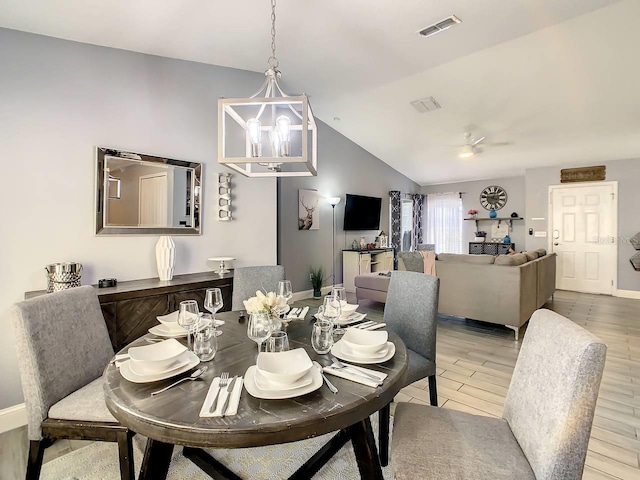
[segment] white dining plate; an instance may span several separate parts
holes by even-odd
[[[125,360],[120,366],[120,373],[125,379],[134,383],[148,383],[163,380],[183,373],[198,365],[200,362],[199,358],[191,352],[186,352],[190,361],[183,366],[177,369],[152,375],[140,375],[133,372],[130,367],[130,360]]]
[[[341,318],[335,323],[338,325],[343,326],[352,324],[361,321],[365,318],[367,314],[365,313],[353,312],[349,317],[345,318]],[[318,319],[323,319],[322,314],[316,313],[315,316]]]
[[[376,364],[383,363],[391,359],[395,353],[395,345],[391,342],[387,342],[388,350],[385,356],[380,358],[356,356],[352,355],[349,350],[345,351],[344,347],[344,343],[340,340],[333,345],[331,352],[335,357],[349,362],[363,364]]]
[[[159,322],[163,324],[175,324],[176,326],[180,326],[177,324],[179,313],[179,311],[175,311],[168,314],[156,317]],[[203,312],[199,312],[199,316],[203,316]]]
[[[295,382],[291,384],[279,384],[271,381],[263,375],[260,370],[256,368],[254,375],[255,384],[260,389],[264,391],[282,391],[291,390],[304,387],[311,384],[313,381],[312,368],[307,373]]]
[[[184,352],[165,367],[159,367],[157,362],[136,361],[135,359],[130,359],[128,364],[130,369],[134,374],[142,376],[155,375],[157,374],[168,373],[183,367],[191,361],[191,359],[185,347]]]
[[[249,394],[257,398],[274,400],[279,399],[286,399],[296,397],[310,393],[320,388],[323,384],[323,380],[320,371],[315,367],[311,369],[312,380],[310,384],[290,390],[282,391],[284,390],[263,390],[256,384],[255,375],[257,371],[257,367],[254,365],[249,367],[245,374],[244,386]]]
[[[183,329],[180,331],[173,328],[169,328],[162,324],[150,328],[148,332],[154,335],[165,338],[177,338],[186,337],[187,331]],[[199,329],[203,329],[211,324],[211,319],[202,319],[199,323]]]

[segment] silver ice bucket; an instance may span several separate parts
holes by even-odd
[[[81,285],[82,264],[73,262],[66,262],[62,263],[58,263],[50,264],[45,267],[45,271],[48,281],[47,292],[49,293],[63,290]]]

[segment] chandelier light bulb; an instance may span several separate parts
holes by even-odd
[[[251,145],[251,149],[252,157],[257,157],[261,156],[261,122],[255,118],[251,118],[246,122],[247,127],[247,131]]]
[[[284,115],[280,115],[275,121],[277,131],[277,135],[280,141],[280,156],[286,157],[290,156],[291,123],[291,119]]]

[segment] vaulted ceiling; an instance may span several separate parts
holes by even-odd
[[[285,86],[291,93],[308,92],[316,116],[419,184],[428,184],[516,175],[536,166],[596,163],[600,161],[640,157],[640,65],[638,58],[640,0],[402,0],[277,0],[277,52]],[[270,2],[266,0],[190,0],[186,2],[155,0],[88,2],[84,0],[0,0],[0,26],[86,43],[260,72],[265,70],[270,52]],[[457,157],[466,131],[486,138],[481,152],[468,160]],[[462,23],[437,35],[423,39],[415,32],[452,14],[460,18]],[[442,108],[419,114],[410,104],[412,100],[433,96]],[[243,96],[254,92],[215,92],[227,96]]]

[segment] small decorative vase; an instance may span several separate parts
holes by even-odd
[[[271,314],[269,316],[273,326],[273,332],[278,331],[282,329],[282,322],[278,317]]]
[[[313,297],[316,298],[320,298],[321,296],[321,290],[315,290],[314,288],[313,293]]]
[[[485,237],[475,237],[475,242],[483,242],[485,241]]]
[[[497,213],[495,209],[496,208],[491,207],[490,211],[489,212],[489,217],[491,218],[495,218],[497,217]]]
[[[508,244],[509,244],[511,243],[511,239],[509,235],[508,234],[504,237],[503,242],[503,243]]]
[[[161,236],[156,245],[156,257],[159,279],[162,281],[167,281],[172,279],[174,274],[175,260],[175,244],[170,236]]]
[[[470,217],[470,218],[475,219],[479,218],[478,217],[478,214],[472,214]]]
[[[364,236],[361,236],[360,243],[359,245],[361,249],[366,249],[367,245]]]
[[[358,241],[354,239],[354,241],[352,243],[352,250],[358,250],[359,246]]]

